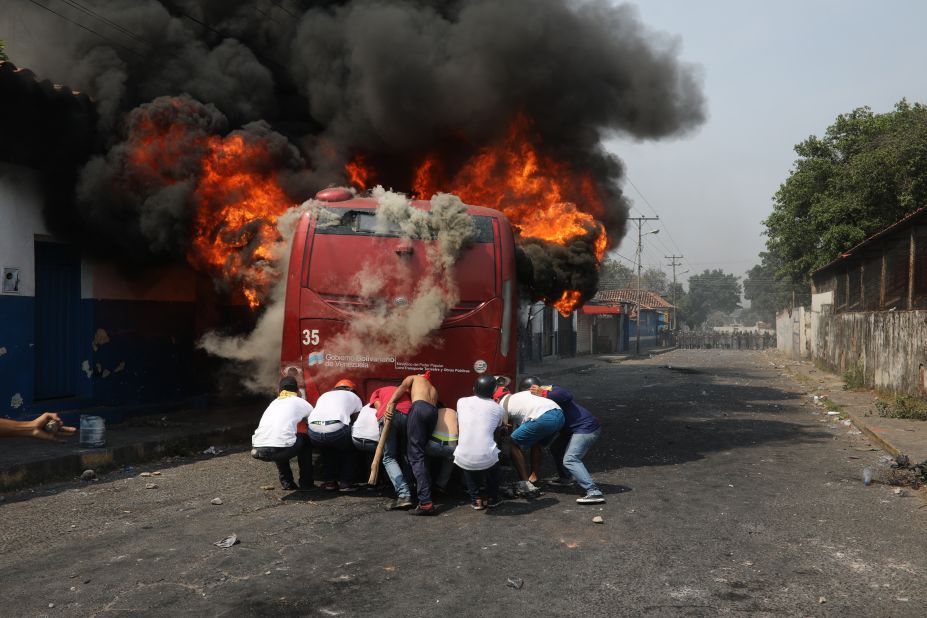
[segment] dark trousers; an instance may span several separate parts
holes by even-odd
[[[490,468],[483,470],[464,470],[463,473],[468,492],[473,502],[484,495],[493,500],[498,499],[499,493],[499,488],[500,466],[498,462]],[[484,486],[486,490],[486,495],[480,492]]]
[[[438,415],[436,407],[424,401],[418,400],[413,403],[408,417],[407,428],[408,441],[407,450],[407,457],[416,481],[419,504],[428,504],[432,501],[431,496],[430,479],[426,457],[426,447],[435,428]]]
[[[314,481],[313,472],[311,443],[306,433],[296,433],[296,443],[288,447],[258,447],[254,449],[254,457],[263,461],[273,461],[277,467],[280,481],[294,483],[294,478],[290,463],[290,458],[297,457],[300,474],[300,485],[311,485]]]
[[[322,449],[323,457],[323,481],[328,482],[337,480],[340,487],[349,487],[353,481],[355,453],[351,436],[351,426],[343,425],[336,431],[325,433],[314,431],[310,424],[309,435],[313,444],[317,447]]]

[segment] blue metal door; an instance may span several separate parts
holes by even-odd
[[[43,400],[70,397],[77,395],[77,379],[79,374],[78,349],[78,336],[80,289],[80,257],[76,250],[67,245],[47,242],[35,242],[35,400]]]

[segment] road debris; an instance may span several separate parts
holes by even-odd
[[[818,599],[818,603],[820,604],[824,604],[827,602],[826,597],[822,596],[819,596]]]
[[[273,490],[275,486],[271,485],[263,485],[259,487],[261,488],[260,489],[267,491],[268,490]]]
[[[235,533],[220,541],[213,543],[216,547],[228,548],[240,543],[240,541]]]
[[[80,477],[82,481],[96,481],[98,478],[96,472],[92,469],[88,469],[82,472],[81,477]]]
[[[905,497],[907,496],[907,492],[903,489],[899,487],[898,487],[894,489],[894,495],[898,497]]]
[[[145,489],[157,489],[158,487],[159,486],[155,483],[147,483],[145,487]]]
[[[214,446],[210,446],[209,448],[205,449],[202,453],[206,455],[211,455],[213,456],[221,454],[223,451]]]
[[[864,485],[869,486],[872,481],[872,469],[868,466],[863,469],[862,477]]]
[[[592,518],[593,523],[599,524],[603,524],[605,519],[601,516],[596,516]]]
[[[524,580],[520,578],[516,577],[509,577],[506,582],[506,585],[517,590],[522,588],[524,584]]]
[[[159,471],[155,471],[150,474],[153,476],[160,476],[161,474],[161,472]]]
[[[210,503],[213,505],[222,505],[223,503],[222,499],[218,497],[212,499]]]
[[[148,477],[152,476],[151,472],[142,472],[141,474],[140,472],[140,477]]]

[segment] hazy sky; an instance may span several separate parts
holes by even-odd
[[[682,59],[701,66],[710,119],[695,133],[672,141],[637,143],[618,138],[607,144],[626,164],[628,177],[661,217],[661,221],[645,224],[645,229],[661,227],[660,234],[645,236],[643,265],[660,267],[671,274],[665,255],[684,254],[684,265],[676,270],[694,274],[710,267],[740,275],[756,263],[764,244],[762,220],[772,211],[772,196],[787,176],[795,157],[793,146],[812,134],[821,135],[839,114],[867,104],[876,112],[888,111],[899,98],[927,103],[927,35],[927,1],[899,0],[884,3],[853,0],[784,0],[768,1],[718,0],[640,0],[637,4],[643,21],[654,29],[677,37]],[[654,214],[631,184],[624,187],[636,206],[631,216]],[[633,260],[638,235],[630,233],[616,251]]]

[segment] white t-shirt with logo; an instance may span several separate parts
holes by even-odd
[[[363,404],[359,397],[351,391],[345,390],[334,390],[322,394],[318,399],[316,404],[309,417],[309,422],[320,421],[339,421],[345,425],[351,425],[351,415],[357,412],[362,408]]]
[[[514,425],[520,424],[529,420],[533,420],[539,417],[544,413],[552,409],[560,409],[560,406],[553,400],[535,395],[526,390],[508,396],[507,410],[510,422]],[[500,403],[505,404],[505,397]]]
[[[457,414],[459,429],[458,444],[454,452],[454,464],[465,470],[484,470],[493,466],[498,460],[499,450],[494,440],[494,431],[501,424],[503,413],[502,407],[491,399],[472,396],[457,400]]]
[[[366,405],[361,410],[356,419],[352,428],[352,438],[363,439],[378,441],[380,436],[380,430],[376,415],[377,409],[370,405]]]
[[[309,416],[313,411],[313,406],[303,399],[295,395],[275,399],[267,408],[263,414],[257,428],[252,437],[252,447],[285,447],[292,446],[296,441],[296,429],[299,422]]]

